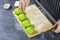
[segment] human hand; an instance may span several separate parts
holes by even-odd
[[[20,0],[20,4],[19,8],[23,11],[25,11],[25,10],[28,5],[30,1],[31,0]]]
[[[55,25],[56,27],[53,28],[52,31],[54,31],[55,33],[59,33],[60,32],[60,20],[56,23],[56,25]],[[57,25],[57,26],[56,25]]]
[[[57,27],[55,31],[57,33],[59,33],[60,31],[60,21],[59,19]]]

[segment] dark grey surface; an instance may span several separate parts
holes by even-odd
[[[50,31],[49,31],[45,33],[42,33],[42,34],[30,39],[27,36],[21,27],[20,26],[14,16],[13,16],[12,12],[14,8],[13,6],[14,5],[14,1],[16,1],[16,0],[0,0],[0,40],[60,40],[60,34],[57,34]],[[12,7],[12,8],[8,10],[6,10],[3,8],[4,3],[10,3]],[[33,3],[33,2],[30,2]],[[33,1],[33,0],[32,1]]]

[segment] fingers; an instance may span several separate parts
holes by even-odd
[[[30,0],[26,0],[26,5],[27,7],[30,2]]]
[[[23,0],[20,0],[20,7],[19,7],[23,12],[24,10],[24,8],[25,4]]]
[[[22,11],[26,11],[25,10],[28,5],[30,1],[31,0],[20,0],[20,7],[19,7]]]
[[[23,2],[21,6],[23,12],[25,9],[25,3],[24,4]]]
[[[58,21],[57,21],[53,27],[55,27],[51,29],[53,30],[50,30],[56,33],[59,33],[60,31],[60,20]]]
[[[60,24],[58,24],[57,29],[56,28],[55,32],[58,33],[60,32]]]

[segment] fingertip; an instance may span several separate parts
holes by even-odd
[[[57,29],[53,32],[58,33],[59,33],[59,31]]]

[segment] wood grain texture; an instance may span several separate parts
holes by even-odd
[[[47,31],[51,29],[52,27],[53,29],[53,25],[51,23],[43,14],[37,7],[34,3],[33,5],[28,6],[25,11],[27,17],[30,21],[33,26],[34,26],[35,32],[32,34],[31,35],[27,34],[28,37],[31,38],[42,33]],[[21,25],[21,23],[18,19],[16,15],[13,13],[13,14],[16,18],[20,25]],[[23,27],[24,31],[26,30],[24,29]]]

